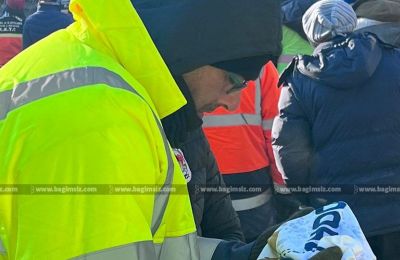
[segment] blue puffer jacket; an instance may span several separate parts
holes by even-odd
[[[315,51],[313,56],[298,56],[282,75],[281,81],[284,85],[279,104],[280,116],[275,119],[273,127],[273,147],[278,166],[286,174],[289,185],[340,185],[343,192],[333,193],[322,190],[318,193],[307,194],[308,202],[315,207],[334,201],[341,200],[348,202],[358,219],[365,233],[369,236],[393,232],[400,229],[400,190],[396,193],[379,192],[388,185],[400,187],[400,50],[383,44],[373,34],[352,34],[347,38],[338,38],[331,42],[321,44]],[[367,185],[374,185],[367,189],[363,189]]]
[[[38,11],[28,17],[25,22],[23,30],[23,49],[25,49],[31,45],[44,38],[56,31],[67,27],[73,22],[73,18],[70,14],[66,14],[61,12],[61,6],[42,3],[39,6]]]

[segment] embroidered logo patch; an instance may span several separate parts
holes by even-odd
[[[174,153],[177,160],[183,173],[185,179],[187,183],[190,182],[190,181],[192,177],[192,173],[189,166],[181,149],[179,149],[173,148]]]

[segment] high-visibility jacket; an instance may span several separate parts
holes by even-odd
[[[298,34],[293,30],[283,25],[282,44],[282,53],[279,58],[277,68],[280,75],[283,71],[292,60],[295,55],[304,54],[310,54],[313,52],[313,48],[311,47],[310,43],[305,40]]]
[[[8,7],[0,17],[0,67],[1,67],[19,53],[22,49],[22,34],[24,19],[10,9]]]
[[[185,101],[163,62],[129,0],[112,1],[72,0],[70,6],[76,22],[66,29],[57,32],[22,52],[0,70],[0,182],[3,186],[0,191],[5,192],[4,184],[12,185],[13,191],[0,195],[0,234],[2,249],[0,254],[2,259],[68,259],[74,257],[78,259],[208,259],[220,240],[208,240],[207,252],[195,235],[195,227],[185,180],[166,139],[159,118],[168,115],[183,105]],[[60,194],[58,185],[66,186],[86,185],[80,194]],[[154,191],[158,186],[164,189]]]
[[[224,108],[219,108],[211,113],[205,113],[203,120],[203,128],[222,174],[229,174],[250,172],[269,166],[271,170],[271,175],[275,183],[283,184],[283,180],[279,172],[276,167],[272,151],[271,140],[271,129],[274,117],[277,115],[278,111],[277,103],[279,98],[278,77],[278,73],[272,62],[268,62],[263,68],[258,79],[254,81],[249,82],[247,87],[242,91],[240,103],[239,107],[234,111],[229,111]]]

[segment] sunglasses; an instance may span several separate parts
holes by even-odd
[[[226,93],[229,94],[239,91],[247,87],[248,81],[247,82],[244,78],[237,74],[231,72],[227,72],[228,78],[232,86],[232,88]]]

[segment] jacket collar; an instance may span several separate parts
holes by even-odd
[[[38,6],[38,11],[55,12],[59,12],[61,11],[61,7],[60,5],[48,4],[44,3],[40,3]]]

